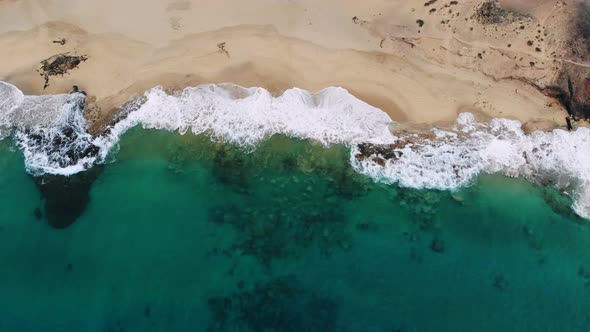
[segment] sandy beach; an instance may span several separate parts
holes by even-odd
[[[359,98],[385,111],[394,120],[412,124],[441,125],[455,119],[458,113],[466,111],[486,117],[503,117],[516,119],[529,124],[530,129],[548,129],[565,125],[566,112],[557,100],[546,96],[539,90],[557,79],[566,61],[575,62],[566,57],[561,42],[569,31],[564,23],[575,9],[575,4],[558,1],[501,1],[502,5],[517,8],[526,15],[501,24],[486,25],[479,22],[474,15],[483,1],[435,1],[431,4],[407,0],[386,1],[382,0],[363,1],[263,0],[240,2],[225,0],[210,2],[192,0],[182,1],[77,1],[3,0],[0,4],[0,80],[14,84],[28,94],[67,93],[74,84],[88,92],[89,110],[87,114],[92,131],[99,131],[124,102],[157,85],[173,90],[205,83],[231,82],[244,86],[261,86],[277,95],[293,86],[316,92],[331,85],[343,87]],[[64,76],[51,77],[47,89],[43,90],[43,79],[37,71],[42,60],[63,52],[88,56],[88,60]],[[64,38],[66,44],[53,43]]]

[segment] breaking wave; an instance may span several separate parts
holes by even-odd
[[[398,184],[406,187],[451,190],[467,185],[482,173],[492,174],[497,173],[512,177],[523,177],[531,181],[544,185],[553,185],[574,198],[574,211],[584,218],[590,218],[590,128],[580,128],[572,132],[557,129],[551,132],[536,131],[528,136],[523,132],[519,121],[504,119],[494,119],[489,123],[478,123],[471,113],[461,113],[451,130],[432,129],[431,135],[413,134],[397,138],[395,143],[390,148],[392,157],[386,160],[377,155],[372,158],[355,158],[360,152],[358,145],[352,147],[351,163],[358,172],[365,174],[378,181]]]
[[[46,173],[64,175],[74,174],[90,168],[96,160],[96,156],[100,148],[93,143],[94,139],[86,130],[86,121],[83,115],[85,96],[80,93],[56,95],[32,96],[24,96],[22,92],[10,84],[0,82],[0,139],[11,136],[16,144],[23,152],[27,171],[34,175],[38,175]]]
[[[495,119],[488,123],[478,123],[470,113],[461,114],[451,130],[434,129],[428,134],[410,134],[398,137],[392,134],[388,127],[394,122],[384,112],[356,98],[343,89],[331,87],[314,94],[297,88],[287,90],[276,98],[263,88],[244,88],[233,84],[205,85],[187,88],[171,96],[159,87],[148,90],[142,97],[128,103],[123,108],[119,121],[102,136],[93,137],[87,133],[84,115],[84,95],[79,93],[43,96],[26,96],[14,86],[0,81],[0,138],[11,137],[23,152],[27,170],[34,175],[46,173],[67,175],[79,172],[104,161],[126,131],[135,126],[146,128],[208,135],[211,139],[240,145],[248,150],[254,149],[256,144],[275,134],[282,134],[297,138],[316,140],[327,146],[333,144],[345,144],[351,147],[350,161],[355,170],[378,181],[409,187],[451,190],[470,184],[480,173],[498,173],[514,177],[523,177],[544,185],[553,185],[574,198],[574,209],[581,217],[590,218],[590,130],[582,127],[572,132],[557,130],[526,135],[521,129],[521,122],[504,119]],[[388,152],[386,158],[379,153],[359,158],[361,142],[383,146]]]

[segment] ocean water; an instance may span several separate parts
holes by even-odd
[[[433,128],[429,133],[392,135],[397,124],[382,112],[337,87],[314,93],[294,88],[277,97],[260,88],[245,88],[230,84],[197,86],[170,96],[157,87],[124,105],[119,119],[99,138],[87,134],[83,94],[28,96],[9,84],[0,81],[0,331],[530,331],[590,331],[590,129],[523,134],[519,122],[500,118],[481,124],[469,113],[461,114],[452,128]]]
[[[41,196],[32,177],[25,171],[23,154],[8,140],[0,141],[0,331],[587,331],[590,326],[590,229],[587,222],[573,213],[571,199],[552,188],[498,175],[482,175],[471,185],[456,191],[416,190],[378,182],[355,171],[349,162],[349,148],[340,144],[326,148],[316,142],[275,135],[250,152],[233,144],[212,142],[209,137],[134,128],[126,132],[90,189],[90,201],[76,222],[63,230],[48,226]]]

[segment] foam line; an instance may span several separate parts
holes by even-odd
[[[388,129],[392,121],[387,114],[354,97],[344,89],[331,87],[314,94],[296,87],[275,98],[264,88],[245,88],[232,84],[210,84],[187,88],[178,94],[168,95],[160,86],[146,91],[143,97],[127,105],[120,120],[101,137],[93,138],[86,131],[86,121],[83,116],[83,94],[36,96],[26,96],[14,86],[0,81],[0,138],[11,136],[24,154],[27,171],[36,174],[49,173],[67,175],[86,170],[94,164],[103,162],[127,130],[136,126],[147,128],[207,135],[214,140],[237,144],[248,150],[255,149],[257,144],[275,134],[282,134],[296,138],[316,140],[327,146],[333,144],[343,144],[351,147],[350,161],[355,170],[376,180],[408,187],[452,190],[470,184],[480,173],[498,173],[514,177],[523,177],[544,185],[553,185],[573,197],[575,212],[586,218],[590,218],[590,130],[583,127],[571,132],[560,130],[524,135],[520,122],[506,119],[495,119],[488,123],[478,123],[470,113],[460,114],[453,130],[432,129],[433,135],[396,137]],[[396,157],[379,164],[372,158],[359,159],[355,157],[359,149],[357,144],[367,142],[377,144],[403,143],[396,148]]]

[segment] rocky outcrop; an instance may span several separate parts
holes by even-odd
[[[590,9],[590,5],[583,2],[575,4],[570,4],[568,8],[564,8],[570,19],[566,27],[569,38],[561,43],[556,43],[559,48],[554,51],[554,54],[563,60],[559,71],[559,75],[554,86],[547,87],[547,93],[559,99],[572,117],[577,120],[590,118]]]
[[[538,35],[526,43],[539,55],[538,59],[531,61],[530,65],[534,70],[525,70],[515,71],[513,75],[496,77],[495,78],[517,79],[538,89],[546,95],[557,99],[564,107],[572,119],[577,120],[590,118],[590,4],[584,2],[560,1],[555,4],[551,14],[535,26],[538,31]],[[481,25],[500,25],[516,20],[526,21],[528,16],[509,9],[502,8],[497,1],[485,1],[476,11],[475,17]]]
[[[570,64],[565,64],[557,80],[555,85],[544,88],[543,91],[546,95],[558,99],[565,108],[570,116],[575,120],[586,119],[590,118],[590,68],[586,68]]]
[[[480,24],[498,24],[511,23],[519,20],[528,18],[528,16],[513,10],[505,9],[498,5],[497,1],[493,0],[489,0],[491,1],[486,1],[479,6],[473,16]]]
[[[76,118],[72,116],[69,120],[55,127],[43,128],[25,132],[23,141],[28,150],[36,154],[45,155],[54,164],[62,168],[66,168],[84,162],[84,171],[72,175],[40,174],[36,172],[32,176],[44,200],[44,214],[49,225],[55,228],[66,228],[75,222],[83,213],[90,197],[89,193],[93,183],[101,172],[102,165],[92,165],[90,161],[99,154],[100,148],[94,144],[82,125],[76,122]],[[72,112],[83,112],[85,107],[85,98],[78,98]],[[75,86],[72,93],[84,93]]]

